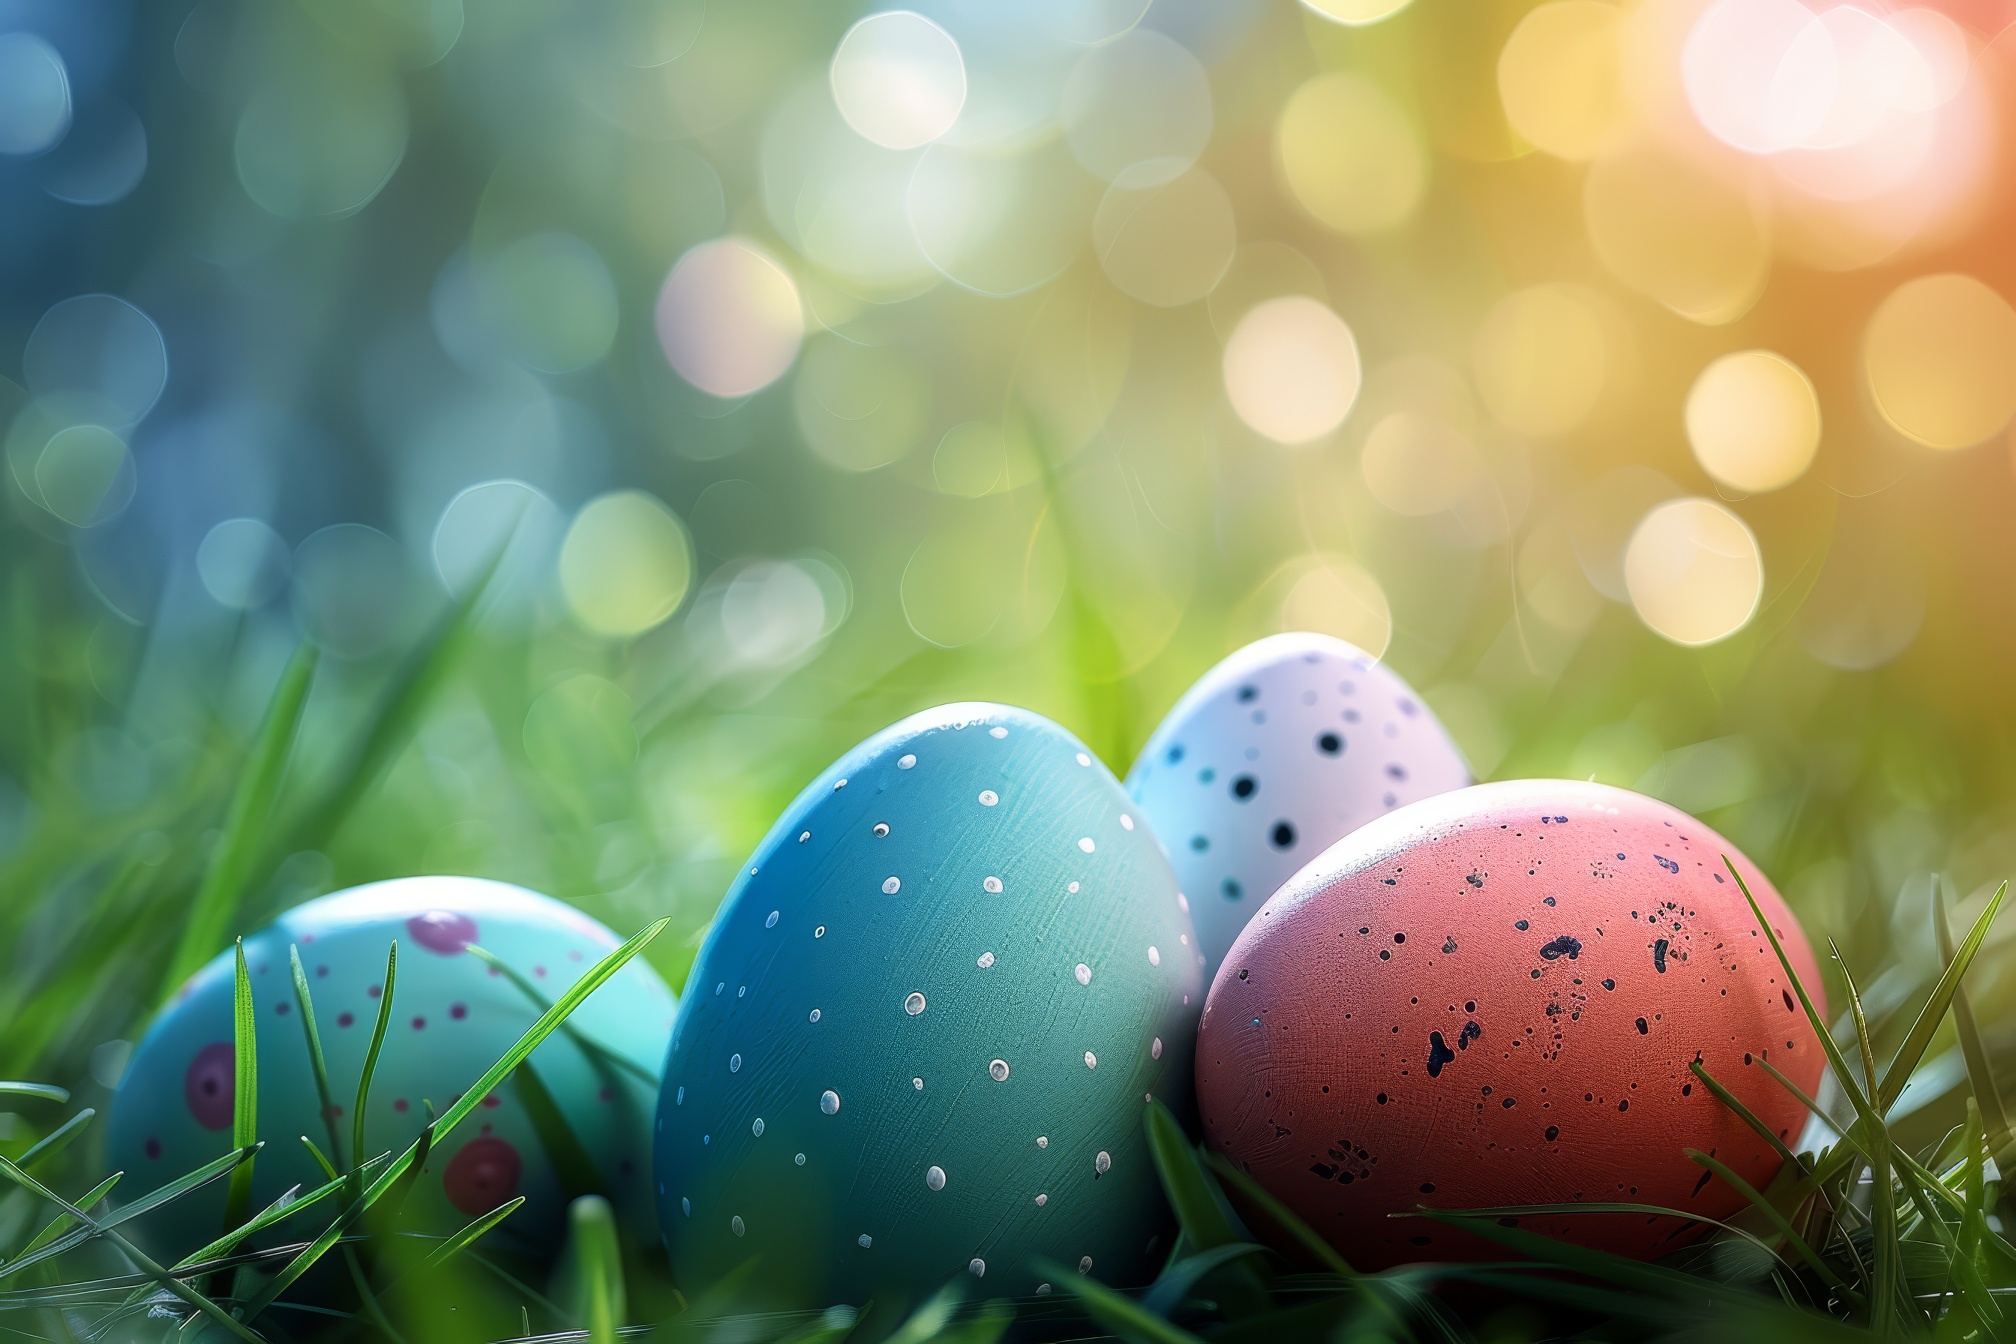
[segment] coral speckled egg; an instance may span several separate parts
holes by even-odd
[[[257,1011],[257,1133],[267,1144],[256,1160],[252,1203],[261,1208],[294,1184],[312,1190],[325,1180],[297,1136],[329,1147],[292,978],[289,947],[297,947],[307,977],[346,1161],[357,1085],[380,1004],[388,944],[397,939],[399,954],[392,1013],[367,1105],[365,1157],[406,1148],[426,1124],[426,1103],[444,1111],[524,1034],[542,1011],[522,989],[467,950],[473,944],[499,958],[550,1004],[620,941],[610,930],[569,905],[518,887],[469,877],[419,877],[370,884],[306,902],[243,942]],[[110,1108],[107,1158],[127,1174],[121,1195],[143,1194],[230,1150],[235,1076],[233,1022],[235,957],[227,951],[192,976],[135,1049]],[[635,957],[585,1001],[531,1057],[532,1070],[596,1172],[573,1171],[576,1184],[596,1178],[618,1202],[645,1189],[650,1118],[676,1000],[655,971]],[[405,1205],[404,1228],[445,1235],[518,1194],[528,1201],[490,1235],[504,1246],[538,1254],[558,1248],[571,1188],[549,1149],[568,1145],[525,1101],[533,1081],[521,1072],[443,1139]],[[139,1221],[145,1242],[179,1257],[220,1232],[226,1184],[218,1182]],[[632,1199],[648,1227],[648,1202]]]
[[[690,1295],[755,1259],[765,1302],[775,1307],[915,1300],[962,1271],[983,1277],[989,1295],[1024,1296],[1043,1288],[1037,1256],[1126,1285],[1152,1280],[1173,1235],[1142,1125],[1149,1093],[1188,1109],[1191,1051],[1203,987],[1193,932],[1168,864],[1113,776],[1064,730],[1027,710],[967,703],[921,712],[861,744],[807,787],[766,837],[731,888],[693,971],[673,1039],[661,1095],[654,1178],[674,1274]]]
[[[1166,848],[1191,906],[1211,976],[1239,931],[1281,884],[1344,835],[1399,806],[1470,784],[1466,763],[1440,723],[1401,677],[1349,643],[1316,633],[1287,633],[1260,640],[1234,653],[1203,676],[1165,717],[1128,775],[1127,786]]]
[[[1270,900],[1230,950],[1210,993],[1198,1040],[1198,1101],[1208,1142],[1243,1167],[1360,1267],[1504,1254],[1480,1239],[1428,1220],[1387,1216],[1421,1206],[1467,1209],[1583,1201],[1651,1204],[1720,1219],[1745,1206],[1743,1196],[1687,1159],[1685,1148],[1711,1153],[1761,1190],[1781,1159],[1689,1071],[1695,1059],[1788,1142],[1800,1132],[1803,1107],[1756,1063],[1767,1059],[1811,1094],[1823,1071],[1820,1045],[1722,857],[1741,870],[1817,1006],[1822,1004],[1819,973],[1798,924],[1761,873],[1709,828],[1664,803],[1608,786],[1554,780],[1485,784],[1420,802],[1366,826],[1332,848]],[[1526,1216],[1521,1227],[1644,1259],[1672,1250],[1702,1225],[1636,1215]]]

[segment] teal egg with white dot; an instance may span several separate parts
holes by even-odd
[[[1016,1297],[1046,1288],[1041,1262],[1080,1267],[1120,1285],[1150,1281],[1169,1249],[1172,1228],[1142,1127],[1150,1096],[1188,1112],[1195,1026],[1204,988],[1195,935],[1168,863],[1113,775],[1064,729],[1027,710],[968,703],[921,712],[856,747],[804,790],[742,868],[696,961],[672,1040],[659,1107],[654,1170],[661,1222],[676,1277],[690,1295],[752,1261],[766,1300],[779,1305],[914,1301],[959,1273],[983,1276],[986,1292]]]
[[[262,1208],[294,1185],[313,1190],[327,1180],[299,1136],[348,1164],[358,1082],[381,1005],[388,946],[397,940],[398,958],[388,1026],[366,1103],[363,1157],[401,1151],[475,1083],[561,995],[621,941],[609,929],[568,904],[516,886],[473,878],[436,876],[378,882],[306,902],[243,941],[257,1025],[257,1135],[266,1144],[254,1162],[253,1205]],[[652,1225],[646,1193],[651,1114],[676,1002],[661,977],[635,957],[599,988],[477,1109],[439,1141],[407,1199],[398,1229],[445,1236],[518,1195],[527,1199],[485,1242],[539,1256],[562,1242],[567,1199],[594,1189],[611,1195],[645,1231]],[[134,1049],[110,1106],[107,1161],[126,1173],[118,1195],[136,1198],[230,1151],[233,1125],[235,956],[226,951],[190,977]],[[226,1186],[219,1182],[136,1220],[140,1240],[166,1256],[180,1256],[209,1242],[222,1231]],[[289,957],[298,950],[328,1071],[335,1135],[323,1117]],[[337,1211],[331,1202],[278,1227],[268,1240],[299,1240]]]
[[[1370,654],[1333,636],[1291,631],[1248,644],[1209,670],[1181,697],[1152,735],[1127,777],[1127,788],[1164,844],[1191,906],[1211,976],[1241,930],[1283,883],[1348,833],[1406,804],[1467,786],[1471,781],[1464,757],[1437,717],[1403,678]]]

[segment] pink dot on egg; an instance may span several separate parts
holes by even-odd
[[[410,1110],[410,1105],[406,1098],[396,1098],[392,1104],[395,1112],[403,1114]]]
[[[288,1014],[290,1010],[290,1005],[284,1001],[275,1004],[275,1010],[278,1015],[284,1016]]]
[[[598,1099],[602,1102],[606,1103],[612,1101],[614,1097],[613,1089],[606,1087],[601,1088],[598,1094]]]
[[[442,955],[458,955],[478,938],[477,924],[467,916],[444,910],[431,910],[408,919],[406,928],[424,948]]]
[[[459,1002],[452,1004],[449,1010],[451,1018],[458,1021],[466,1018],[468,1010],[466,1004]]]
[[[161,1154],[161,1145],[157,1137],[149,1136],[145,1142],[144,1149],[147,1157],[151,1159],[158,1159]]]
[[[380,998],[382,994],[382,986],[373,984],[367,988],[367,992],[368,996],[374,999]]]
[[[338,1014],[336,1021],[339,1028],[347,1028],[354,1024],[354,1016],[350,1012],[346,1011]]]
[[[426,1019],[422,1016],[415,1016],[411,1021],[411,1025],[414,1030],[423,1030],[426,1026]]]
[[[569,960],[578,962],[583,959],[583,954],[578,950],[570,950],[568,953]]]
[[[522,1168],[520,1156],[510,1144],[496,1137],[484,1136],[472,1140],[456,1152],[443,1173],[442,1184],[449,1201],[462,1213],[472,1216],[490,1211],[510,1199],[516,1192]]]
[[[316,970],[316,974],[318,978],[325,978],[329,973],[329,968],[325,965],[319,965]]]
[[[233,1119],[235,1074],[235,1049],[231,1042],[214,1042],[198,1052],[185,1073],[185,1101],[190,1112],[205,1129],[216,1131],[230,1128]]]
[[[493,1093],[485,1096],[480,1104],[486,1108],[495,1108],[501,1106],[501,1099]]]
[[[536,977],[543,978],[547,975],[545,967],[535,965],[533,969]]]

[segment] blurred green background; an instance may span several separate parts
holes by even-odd
[[[735,866],[792,794],[847,745],[915,708],[965,698],[1026,704],[1080,733],[1119,773],[1188,682],[1242,642],[1282,628],[1325,628],[1382,655],[1425,694],[1483,777],[1586,776],[1659,795],[1722,829],[1865,974],[1933,966],[1927,880],[1941,873],[1966,917],[2016,864],[2010,414],[2016,407],[2016,256],[1998,146],[2009,112],[1997,2],[1893,13],[1890,84],[1848,61],[1808,120],[1787,130],[1711,79],[1719,10],[1689,1],[943,0],[849,48],[865,7],[781,0],[8,0],[0,4],[0,493],[0,1074],[108,1084],[152,1007],[262,712],[298,640],[321,649],[302,730],[233,920],[246,929],[304,897],[386,876],[440,871],[495,876],[568,898],[622,931],[672,915],[650,956],[678,984]],[[1991,948],[1973,990],[1991,1025],[2016,991]],[[1714,360],[1759,349],[1777,357],[1748,383],[1703,381]]]

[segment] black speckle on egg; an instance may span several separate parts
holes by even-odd
[[[1249,800],[1257,791],[1257,781],[1251,775],[1239,775],[1232,782],[1230,788],[1233,797],[1242,801]]]
[[[1193,835],[1190,841],[1190,847],[1195,852],[1202,853],[1209,849],[1209,839],[1202,834]]]
[[[1185,753],[1184,747],[1180,744],[1170,744],[1165,753],[1165,759],[1168,764],[1173,766],[1181,762]]]
[[[1278,820],[1272,828],[1270,839],[1276,848],[1287,849],[1293,846],[1296,840],[1296,831],[1293,825],[1286,820]]]
[[[1250,685],[1245,685],[1238,690],[1237,697],[1240,703],[1249,703],[1256,699],[1259,693],[1257,687]]]
[[[1237,880],[1230,878],[1225,878],[1221,885],[1221,890],[1225,899],[1229,901],[1239,901],[1243,895],[1243,888]]]
[[[1324,732],[1317,738],[1316,743],[1318,750],[1324,754],[1334,756],[1339,754],[1344,748],[1344,740],[1337,732]]]

